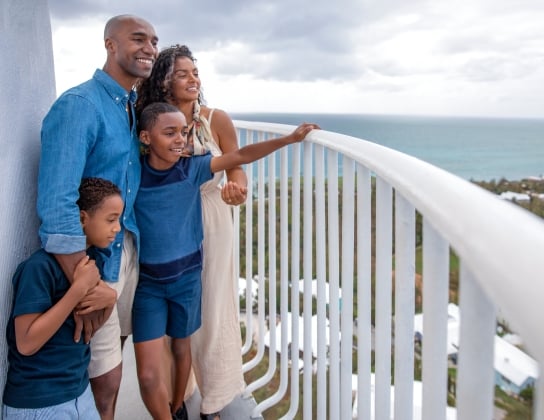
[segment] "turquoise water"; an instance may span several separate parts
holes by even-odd
[[[444,117],[386,116],[362,115],[318,114],[231,113],[232,119],[258,121],[297,125],[302,122],[317,122],[322,129],[365,139],[417,157],[466,179],[479,180],[498,180],[502,178],[517,180],[528,177],[544,175],[544,119],[519,119]]]

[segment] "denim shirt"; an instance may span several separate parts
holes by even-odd
[[[135,103],[136,91],[128,92],[102,70],[96,70],[92,79],[65,92],[54,103],[43,121],[41,135],[41,156],[39,168],[37,212],[41,222],[39,233],[43,249],[53,254],[69,254],[86,250],[86,239],[81,226],[79,209],[76,203],[79,196],[78,190],[83,177],[99,177],[108,179],[120,188],[125,205],[121,220],[122,229],[111,246],[111,256],[104,264],[104,281],[118,281],[124,231],[132,231],[138,248],[139,236],[133,208],[140,181],[139,143],[135,123],[130,127],[126,106],[128,102]]]

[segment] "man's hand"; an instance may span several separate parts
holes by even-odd
[[[100,310],[84,315],[78,315],[74,311],[74,317],[76,325],[74,333],[74,339],[77,343],[80,341],[82,332],[84,332],[84,342],[88,344],[96,331],[105,322],[104,317],[104,310]]]
[[[100,280],[97,286],[90,290],[84,298],[79,303],[76,308],[76,315],[86,315],[96,311],[104,309],[108,307],[113,307],[117,300],[117,292],[106,283],[104,281]]]
[[[82,300],[75,309],[74,313],[74,317],[76,324],[74,338],[77,342],[81,339],[82,328],[83,330],[85,343],[88,343],[97,330],[107,321],[117,300],[117,292],[112,288],[107,285],[104,281],[100,280],[97,286],[92,289]]]

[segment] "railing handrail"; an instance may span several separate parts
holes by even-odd
[[[501,199],[464,179],[411,156],[362,139],[323,130],[311,132],[306,140],[343,154],[362,164],[384,179],[415,206],[441,233],[458,255],[473,272],[476,280],[515,330],[521,335],[528,350],[540,363],[544,363],[544,336],[539,315],[544,294],[544,283],[542,279],[544,271],[544,222],[529,212]],[[291,125],[234,120],[235,127],[281,135],[289,134],[295,127]]]

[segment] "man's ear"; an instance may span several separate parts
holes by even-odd
[[[115,49],[115,41],[110,37],[108,38],[106,38],[104,42],[105,48],[108,52],[113,52]]]
[[[149,135],[148,131],[144,130],[141,130],[139,135],[140,141],[142,144],[149,145],[150,143],[149,139]]]

